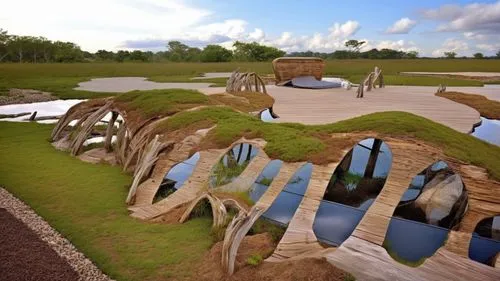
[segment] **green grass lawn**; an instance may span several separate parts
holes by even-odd
[[[164,82],[212,82],[219,86],[225,85],[225,80],[220,78],[198,81],[193,81],[189,79],[205,72],[229,72],[238,68],[242,71],[254,71],[260,74],[272,74],[272,62],[229,62],[227,63],[90,63],[46,64],[18,64],[12,63],[0,64],[0,94],[5,94],[9,88],[31,88],[49,91],[64,99],[73,98],[92,98],[112,95],[112,93],[98,93],[72,90],[80,82],[97,77],[139,76],[148,78],[153,81]],[[435,59],[401,60],[363,60],[339,60],[327,61],[324,75],[344,77],[354,83],[358,83],[376,66],[381,67],[386,78],[386,84],[403,85],[421,85],[436,86],[440,84],[445,84],[449,86],[468,86],[483,85],[477,81],[446,78],[428,77],[416,77],[400,76],[398,72],[409,71],[473,71],[500,72],[500,63],[496,60],[482,60],[460,59],[451,60]]]
[[[47,140],[53,126],[31,123],[22,123],[0,122],[0,185],[28,204],[54,227],[73,243],[111,277],[120,280],[179,280],[188,279],[207,249],[211,246],[212,238],[210,234],[211,220],[207,218],[198,218],[181,225],[166,225],[141,222],[130,217],[124,203],[131,180],[130,176],[121,172],[121,168],[104,165],[95,165],[82,162],[66,153],[55,150]]]

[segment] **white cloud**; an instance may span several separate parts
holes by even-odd
[[[415,44],[413,41],[397,40],[398,41],[383,40],[385,41],[381,41],[376,44],[376,48],[380,50],[385,48],[390,49],[407,52],[412,51],[420,51],[420,50]]]
[[[488,52],[495,52],[500,51],[500,43],[495,43],[497,44],[477,44],[476,47],[477,49]]]
[[[444,5],[436,9],[423,10],[422,14],[424,18],[445,22],[437,27],[437,31],[479,31],[497,34],[500,34],[500,0],[495,3],[486,4],[482,3],[475,3],[463,6],[455,5]]]
[[[443,56],[445,51],[446,52],[454,52],[458,54],[459,55],[464,55],[464,52],[469,50],[469,46],[468,46],[467,42],[462,41],[454,38],[448,38],[442,45],[442,47],[433,51],[431,56],[438,57]]]
[[[331,27],[329,29],[330,33],[330,37],[339,38],[345,38],[355,34],[360,28],[360,26],[359,22],[350,20],[342,24],[336,23]]]
[[[400,19],[393,24],[393,25],[388,28],[387,27],[386,33],[391,34],[405,34],[409,32],[417,23],[415,20],[412,20],[406,17]]]
[[[209,11],[191,6],[180,0],[163,1],[159,0],[93,0],[81,1],[51,0],[41,1],[18,0],[3,2],[0,11],[0,26],[12,34],[45,36],[50,39],[76,42],[84,49],[94,51],[98,49],[116,49],[123,41],[148,38],[153,39],[173,37],[178,37],[185,31],[198,25],[212,13]],[[14,11],[23,11],[18,13]]]
[[[262,40],[266,37],[266,35],[262,29],[256,28],[255,28],[253,32],[249,33],[249,36],[248,36],[250,40],[253,40],[258,42]]]
[[[488,36],[486,35],[475,32],[464,32],[463,34],[465,39],[472,40],[481,40],[481,41],[489,39],[488,38]]]

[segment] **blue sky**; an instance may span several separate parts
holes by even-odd
[[[290,52],[307,50],[329,52],[344,48],[343,43],[349,39],[367,40],[364,50],[372,48],[390,48],[408,51],[415,50],[426,56],[440,56],[445,51],[454,51],[461,55],[469,55],[480,51],[490,56],[500,50],[500,0],[488,1],[391,1],[387,0],[371,1],[329,1],[325,0],[307,1],[292,0],[286,1],[243,0],[223,1],[195,0],[88,0],[84,1],[52,0],[41,1],[27,0],[8,1],[0,11],[0,28],[7,29],[11,34],[40,35],[53,40],[64,40],[76,42],[85,50],[94,51],[101,49],[138,49],[163,50],[167,41],[176,39],[191,45],[202,47],[208,44],[219,44],[229,48],[234,41],[255,41],[280,48]],[[22,17],[11,11],[26,10]]]

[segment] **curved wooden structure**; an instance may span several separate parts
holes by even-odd
[[[236,71],[233,71],[230,77],[227,81],[226,88],[226,93],[235,93],[245,91],[255,92],[259,92],[267,94],[265,83],[260,76],[253,72],[240,73],[237,69]]]
[[[319,242],[313,231],[314,218],[330,178],[338,163],[320,166],[313,165],[312,176],[302,200],[277,248],[267,262],[275,262],[306,257],[326,257],[330,262],[354,275],[359,280],[386,280],[392,278],[403,280],[499,280],[500,270],[468,259],[467,251],[474,228],[480,220],[500,213],[500,182],[489,179],[486,170],[446,156],[440,149],[411,138],[397,138],[365,133],[349,134],[355,142],[370,137],[375,137],[382,140],[390,147],[392,154],[392,167],[382,190],[348,239],[339,247],[324,248]],[[253,183],[270,159],[263,151],[265,144],[262,140],[239,140],[226,149],[199,150],[200,157],[190,177],[179,190],[153,205],[152,200],[166,172],[175,164],[186,159],[197,146],[210,128],[200,130],[182,139],[175,139],[167,133],[163,135],[155,131],[156,125],[167,117],[137,121],[108,99],[77,105],[61,118],[51,135],[54,141],[67,140],[73,153],[77,154],[90,129],[107,113],[120,114],[124,120],[119,126],[114,154],[121,164],[134,172],[134,181],[126,201],[135,204],[129,207],[132,217],[152,221],[159,221],[173,209],[182,205],[190,204],[180,221],[185,221],[196,204],[202,200],[210,200],[214,217],[213,227],[225,226],[227,208],[232,207],[240,210],[228,227],[224,239],[221,260],[223,266],[230,275],[233,271],[236,255],[242,240],[257,219],[270,207],[293,174],[303,163],[283,163],[279,172],[261,198],[249,209],[230,198],[218,198],[217,190],[227,191],[224,186],[208,191],[209,174],[229,148],[240,142],[248,142],[259,147],[259,153],[234,182],[239,185]],[[414,176],[437,160],[444,160],[461,177],[468,191],[469,207],[458,229],[450,231],[446,244],[420,266],[413,268],[394,261],[382,247],[393,212]],[[64,130],[70,122],[79,119],[72,135]],[[107,140],[112,131],[109,124],[106,135]]]
[[[274,59],[272,63],[276,81],[276,85],[283,85],[292,80],[293,78],[303,76],[314,76],[317,80],[321,80],[323,76],[323,72],[325,65],[324,60],[320,58],[310,57],[281,57],[281,58]]]

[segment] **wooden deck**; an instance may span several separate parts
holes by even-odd
[[[365,93],[364,98],[360,99],[356,98],[356,87],[350,90],[338,89],[313,90],[274,86],[267,86],[268,93],[276,100],[272,110],[280,117],[276,122],[294,122],[306,124],[323,124],[332,123],[376,112],[391,111],[406,111],[430,119],[464,133],[469,133],[480,120],[480,114],[474,109],[447,99],[435,96],[437,87],[419,86],[387,86],[381,89],[376,89]],[[500,101],[500,88],[474,87],[447,87],[448,91],[455,91],[483,95],[490,99]],[[199,90],[206,94],[212,94],[224,92],[224,88],[211,88]]]

